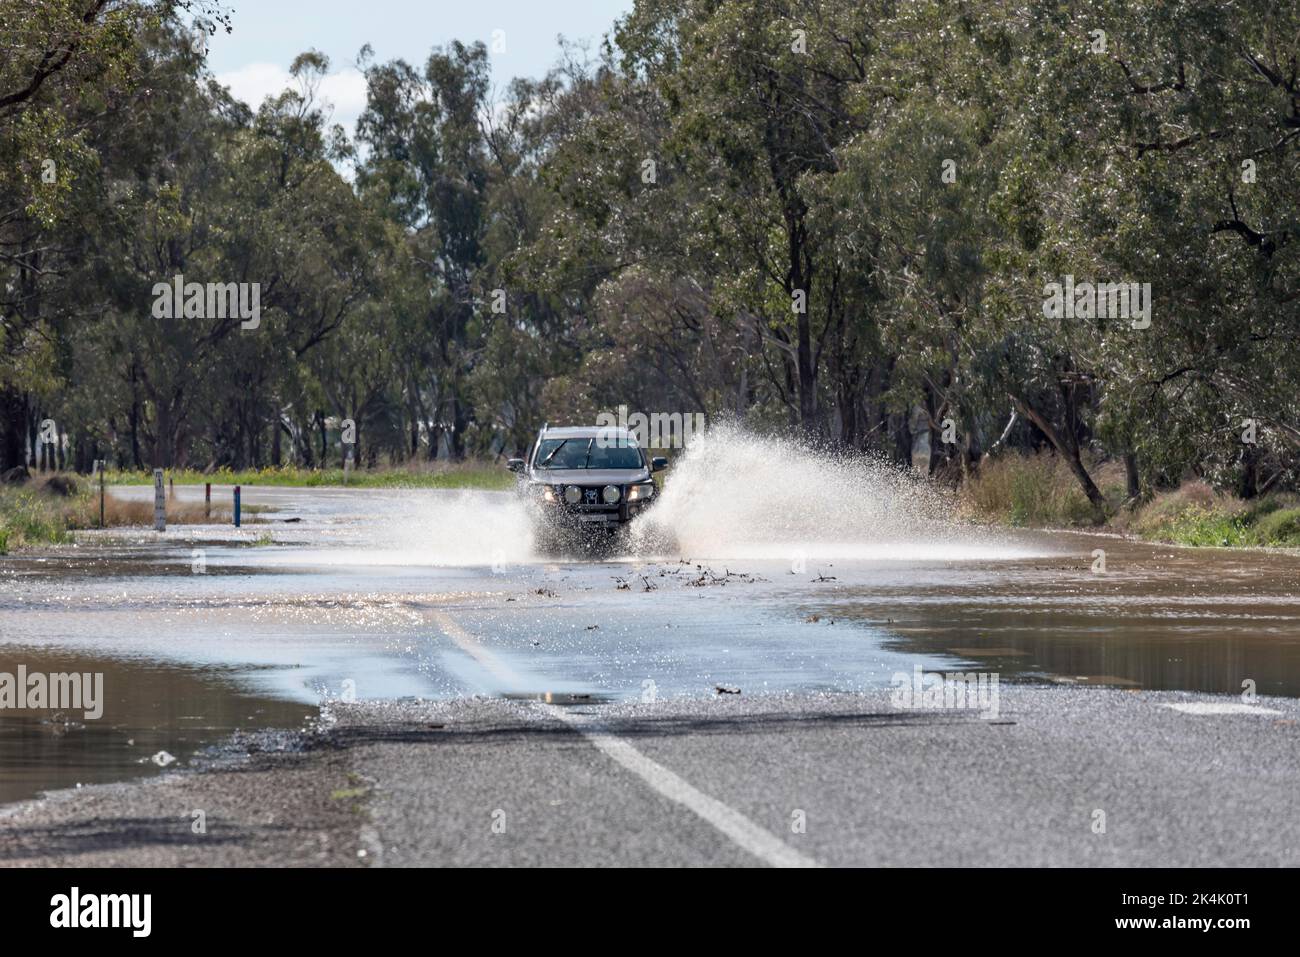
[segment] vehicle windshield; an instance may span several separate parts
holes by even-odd
[[[643,465],[640,449],[634,442],[622,438],[600,441],[594,438],[543,439],[536,455],[537,469],[641,469]]]

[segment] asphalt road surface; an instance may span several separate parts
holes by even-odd
[[[728,538],[702,553],[687,520],[685,542],[597,558],[532,555],[515,508],[504,495],[249,489],[245,501],[275,508],[244,529],[191,526],[88,538],[73,550],[6,561],[0,597],[0,659],[101,668],[111,679],[103,722],[0,720],[0,752],[12,772],[8,806],[0,811],[0,864],[611,865],[1295,865],[1300,862],[1300,703],[1295,699],[1300,625],[1296,556],[1173,550],[1087,536],[954,533],[915,528],[863,544],[791,530]],[[921,672],[971,676],[967,698],[901,698]],[[176,758],[164,768],[149,759],[158,751]],[[1107,550],[1105,573],[1096,571],[1096,548]]]
[[[0,817],[0,862],[6,865],[346,865],[941,866],[1060,865],[1105,866],[1295,866],[1300,860],[1295,733],[1300,710],[1294,701],[1261,700],[1228,713],[1188,713],[1192,695],[1096,689],[1018,687],[1005,693],[998,721],[940,712],[897,712],[887,694],[775,696],[587,707],[492,699],[337,706],[333,727],[318,734],[253,743],[254,753],[219,759],[214,770],[191,770],[129,785],[102,786],[15,808]],[[194,833],[195,810],[204,812],[205,833]]]

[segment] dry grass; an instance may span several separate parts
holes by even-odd
[[[1077,526],[1094,524],[1093,511],[1077,480],[1063,459],[1052,453],[1010,454],[985,462],[977,474],[961,486],[959,499],[963,515],[974,520],[1019,526]],[[1090,465],[1090,473],[1109,502],[1117,506],[1124,494],[1124,476],[1122,464],[1113,462]]]
[[[105,497],[104,521],[106,527],[135,526],[152,526],[154,519],[154,509],[152,501],[128,501],[116,498],[110,494]],[[166,507],[166,519],[169,524],[230,524],[233,520],[233,513],[230,507],[213,506],[210,516],[206,515],[204,504],[197,502],[179,502],[168,500]],[[76,528],[99,528],[99,500],[96,492],[87,503],[78,503],[79,507],[74,514]]]
[[[14,548],[63,543],[70,540],[73,531],[100,527],[99,491],[88,483],[69,476],[54,476],[17,485],[0,486],[0,555]],[[125,501],[109,495],[105,498],[104,527],[150,527],[153,523],[153,504],[149,501]],[[168,524],[229,524],[232,520],[231,508],[215,506],[207,516],[202,502],[178,502],[168,500],[166,512]],[[250,524],[258,521],[253,507],[245,507],[244,522]]]
[[[1090,465],[1090,473],[1108,501],[1108,528],[1149,540],[1198,547],[1300,547],[1300,497],[1285,492],[1249,502],[1215,490],[1203,481],[1189,481],[1175,490],[1163,492],[1133,511],[1123,507],[1126,488],[1122,463],[1110,462]],[[1092,524],[1092,513],[1086,498],[1063,460],[1053,455],[1010,455],[985,464],[978,476],[962,487],[960,499],[964,514],[972,520],[1020,526],[1055,527]]]

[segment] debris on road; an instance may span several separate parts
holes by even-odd
[[[719,585],[724,586],[733,581],[749,584],[765,580],[747,573],[733,572],[729,569],[724,569],[724,573],[720,576],[711,569],[697,564],[696,568],[700,570],[699,576],[687,583],[694,587],[702,587],[710,585]]]

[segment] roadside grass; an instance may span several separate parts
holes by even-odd
[[[68,500],[30,486],[0,486],[0,554],[5,554],[12,549],[41,544],[61,544],[70,540],[67,511]]]
[[[1198,547],[1300,547],[1300,495],[1280,493],[1249,502],[1215,491],[1203,481],[1186,482],[1177,489],[1160,493],[1136,509],[1125,509],[1126,483],[1120,462],[1091,463],[1088,469],[1107,500],[1107,529],[1151,541]],[[959,500],[963,516],[976,522],[1024,527],[1091,527],[1093,523],[1090,506],[1062,458],[1048,454],[1034,455],[1007,455],[984,464],[979,473],[961,488]]]
[[[1119,462],[1090,463],[1090,471],[1107,500],[1108,529],[1152,541],[1199,547],[1300,547],[1300,495],[1280,492],[1249,502],[1216,491],[1198,480],[1160,494],[1136,509],[1123,509],[1125,490],[1123,470]],[[959,511],[965,519],[979,523],[1029,527],[1093,527],[1092,509],[1063,460],[1051,454],[1004,456],[986,463],[959,491]],[[57,475],[18,485],[0,485],[0,555],[21,547],[70,543],[74,530],[99,528],[99,500],[96,482],[78,477]],[[502,467],[480,462],[430,468],[406,468],[353,472],[347,485],[366,488],[508,489],[516,479]],[[204,483],[317,487],[343,486],[342,469],[319,471],[285,468],[205,473],[189,470],[168,474],[181,486]],[[227,524],[233,521],[230,506],[214,504],[209,516],[202,502],[167,500],[167,521],[176,524]],[[105,503],[105,527],[149,527],[153,521],[152,501],[124,501],[109,494]],[[152,485],[152,474],[141,472],[108,472],[105,479],[112,484]],[[245,505],[245,523],[256,523],[264,507]],[[271,536],[263,534],[253,545],[272,545]]]
[[[206,473],[193,470],[168,471],[165,478],[178,485],[226,484],[248,486],[469,489],[506,490],[513,486],[516,477],[502,466],[485,462],[477,462],[352,471],[344,482],[343,469],[310,470],[291,467],[234,471],[227,469]],[[0,485],[0,554],[26,547],[69,543],[75,530],[100,528],[100,510],[97,478],[60,474],[40,475],[21,485]],[[168,499],[166,508],[168,524],[229,524],[232,520],[232,506],[213,502],[210,515],[202,502]],[[109,494],[104,501],[104,527],[147,527],[153,524],[153,501],[126,501]],[[107,485],[152,486],[152,471],[105,471]],[[242,508],[244,524],[256,523],[265,507],[246,504]],[[273,544],[265,535],[254,544]]]
[[[73,541],[73,531],[100,527],[99,490],[91,482],[63,476],[42,480],[38,478],[21,485],[0,485],[0,555],[23,547],[64,544]],[[124,501],[109,494],[105,500],[104,527],[152,526],[154,515],[152,501]],[[231,508],[214,505],[210,515],[205,515],[204,503],[167,501],[167,522],[177,524],[229,524],[232,520]],[[255,523],[261,508],[248,505],[246,523]]]
[[[353,470],[345,477],[342,468],[306,469],[293,466],[242,470],[218,469],[208,472],[191,469],[166,470],[166,479],[178,485],[201,485],[205,483],[251,486],[468,489],[505,490],[513,486],[516,477],[501,465],[487,462],[470,462]],[[152,471],[126,471],[106,470],[105,479],[109,484],[134,485],[153,485]]]
[[[965,516],[978,522],[1010,525],[1016,527],[1061,527],[1090,526],[1094,524],[1092,508],[1065,461],[1056,455],[1043,453],[1008,455],[985,462],[976,475],[962,485],[959,497],[961,511]],[[1118,510],[1125,492],[1122,466],[1108,462],[1088,469],[1108,501],[1108,514]]]
[[[1300,548],[1300,507],[1293,504],[1288,507],[1280,506],[1269,513],[1260,517],[1255,524],[1257,534],[1262,541],[1286,547]]]
[[[138,526],[151,526],[154,519],[153,501],[127,501],[116,498],[110,492],[105,499],[105,527]],[[179,502],[169,499],[166,504],[166,516],[168,523],[181,524],[230,524],[233,520],[232,507],[213,505],[210,516],[205,514],[204,504],[200,502]],[[72,527],[80,529],[99,528],[99,498],[97,489],[79,496],[71,512]],[[251,512],[250,506],[244,506],[242,511]]]
[[[1286,492],[1247,502],[1230,495],[1215,492],[1203,482],[1189,482],[1176,490],[1158,495],[1131,518],[1126,529],[1145,539],[1183,545],[1206,547],[1281,547],[1300,548],[1300,497]]]

